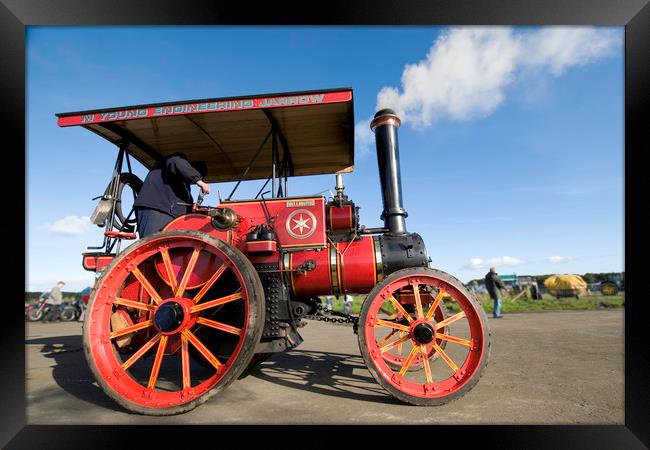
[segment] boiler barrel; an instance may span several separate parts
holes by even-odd
[[[349,293],[363,294],[368,292],[386,276],[401,269],[412,267],[428,267],[429,260],[423,240],[417,233],[398,236],[387,235],[375,236],[363,236],[360,240],[330,243],[326,249],[285,253],[282,258],[281,265],[285,282],[294,296],[301,297],[317,296],[330,294],[337,295]],[[300,274],[295,270],[309,261],[313,261],[313,269]]]
[[[330,294],[337,295],[348,293],[367,293],[383,278],[383,271],[378,237],[364,236],[357,241],[330,243],[326,249],[288,253],[284,255],[282,262],[282,268],[286,282],[293,294],[297,296],[313,296]],[[315,265],[314,270],[308,271],[302,274],[297,273],[296,269],[309,260],[314,261]]]

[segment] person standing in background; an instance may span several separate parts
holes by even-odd
[[[485,284],[489,294],[492,299],[494,303],[493,318],[500,318],[504,317],[501,315],[502,293],[506,288],[496,272],[495,267],[490,267],[489,271],[485,277]]]
[[[332,295],[326,295],[325,298],[326,302],[325,309],[329,314],[332,310]]]
[[[50,291],[45,303],[49,305],[49,309],[46,315],[43,320],[45,323],[54,321],[55,320],[59,321],[60,310],[60,306],[63,302],[61,290],[66,283],[60,280]]]
[[[350,314],[351,312],[351,307],[353,302],[353,298],[350,294],[346,294],[344,298],[344,302],[343,309],[344,314]]]

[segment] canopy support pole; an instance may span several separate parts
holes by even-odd
[[[211,142],[222,154],[233,172],[234,174],[235,170],[231,160],[228,155],[212,135],[207,132],[203,127],[189,116],[188,115],[184,115],[185,118],[192,123],[195,127],[199,129],[199,131],[207,137]]]
[[[271,128],[267,134],[265,138],[261,144],[246,168],[240,177],[230,194],[225,200],[227,201],[231,199],[234,193],[240,184],[242,180],[242,178],[246,176],[252,165],[259,155],[264,146],[273,132],[273,128]]]
[[[273,136],[272,141],[272,181],[271,198],[276,198],[275,186],[276,170],[277,148],[277,130],[274,123],[272,123]]]
[[[160,159],[161,155],[139,139],[133,133],[110,122],[99,125],[109,131],[114,133],[121,137],[125,140],[135,145],[145,152],[149,156],[155,160]],[[116,143],[119,147],[121,141],[117,141]]]

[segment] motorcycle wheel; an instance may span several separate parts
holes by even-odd
[[[75,320],[76,316],[76,309],[71,307],[67,308],[64,308],[61,312],[60,317],[62,321],[66,321],[67,322]]]
[[[27,319],[30,321],[38,321],[42,319],[43,317],[43,309],[33,309],[29,311],[27,315]]]

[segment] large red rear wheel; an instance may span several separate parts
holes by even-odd
[[[153,234],[130,246],[108,266],[98,282],[89,302],[83,335],[84,349],[89,366],[103,390],[123,407],[138,413],[156,415],[171,415],[188,411],[223,389],[240,375],[252,358],[264,324],[264,291],[256,271],[248,259],[234,247],[204,233],[186,230],[172,230]]]
[[[359,322],[359,344],[361,353],[369,370],[378,383],[396,398],[411,404],[426,406],[443,404],[462,396],[477,383],[488,362],[490,347],[490,338],[486,315],[482,307],[472,295],[458,280],[443,272],[427,268],[410,268],[395,272],[386,278],[369,293],[362,307]],[[424,370],[410,370],[413,364],[420,364]],[[395,355],[398,350],[406,355],[403,359]],[[444,302],[444,319],[440,308]],[[448,344],[443,347],[440,343],[444,341]]]

